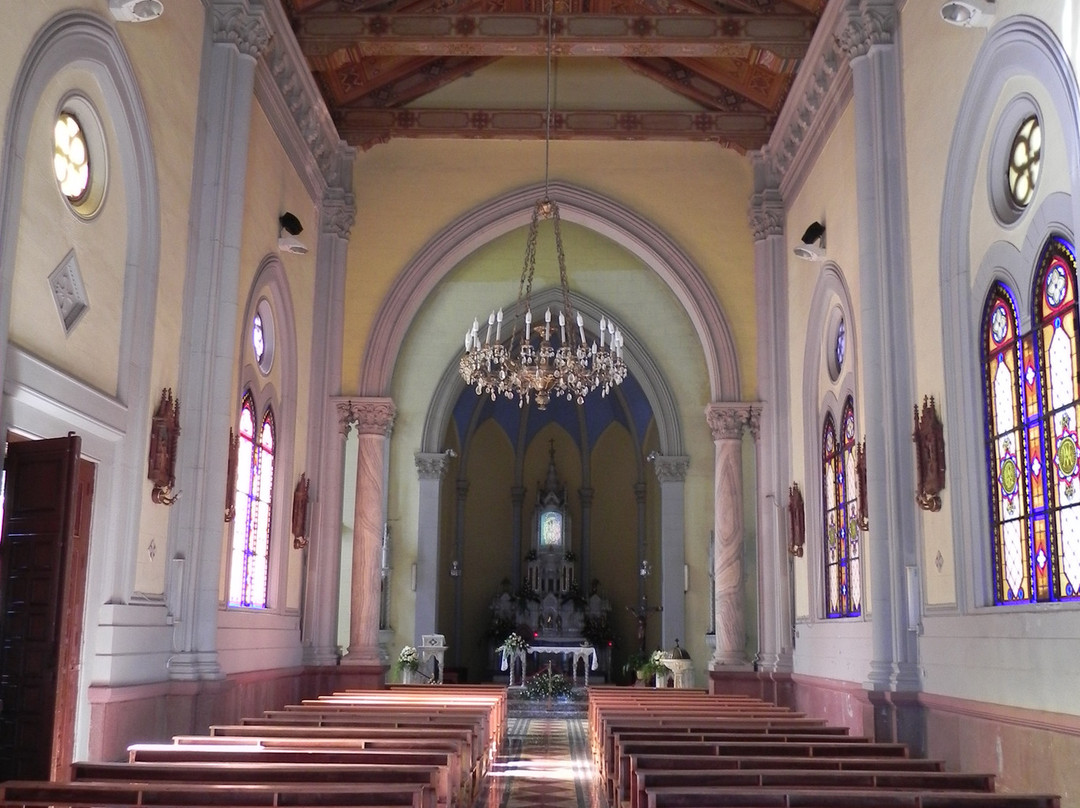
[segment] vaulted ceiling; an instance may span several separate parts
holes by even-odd
[[[552,109],[552,139],[595,139],[711,141],[743,151],[760,148],[768,139],[808,47],[826,0],[554,0],[551,49],[560,73],[591,83],[592,91],[561,94]],[[399,137],[543,139],[547,88],[541,96],[525,91],[522,76],[530,73],[544,84],[548,37],[547,0],[283,0],[301,47],[342,138],[360,150]],[[481,92],[494,84],[468,80],[486,73],[502,78],[502,92]],[[658,92],[641,92],[642,81],[654,83]],[[521,71],[505,68],[509,63],[520,64]]]

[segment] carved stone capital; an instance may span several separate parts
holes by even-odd
[[[349,435],[353,424],[352,405],[351,400],[343,399],[335,399],[333,402],[339,429],[339,433],[343,439]]]
[[[661,483],[674,482],[680,482],[685,480],[690,461],[689,456],[666,456],[656,455],[653,461],[655,474]]]
[[[758,438],[759,432],[761,409],[760,404],[745,402],[717,402],[707,406],[705,410],[706,418],[714,440],[736,440],[741,439],[744,429],[749,431],[754,439]]]
[[[453,455],[447,452],[435,453],[417,452],[414,457],[419,479],[440,479],[444,476]]]
[[[894,4],[861,0],[856,7],[850,9],[845,23],[836,35],[836,41],[849,60],[865,55],[872,46],[892,44],[894,41],[897,22],[897,12]]]
[[[771,236],[780,236],[784,235],[785,213],[784,206],[778,192],[754,194],[748,213],[749,222],[755,241],[761,241]]]
[[[262,13],[252,11],[247,4],[242,2],[228,3],[217,2],[213,5],[212,22],[212,36],[215,43],[232,44],[243,54],[258,59],[267,49],[271,40],[271,33],[268,22]]]
[[[345,240],[349,239],[351,228],[355,224],[356,210],[352,194],[343,199],[324,200],[322,207],[321,228],[322,232],[333,235]]]
[[[358,434],[389,436],[397,410],[390,398],[367,398],[353,399],[348,402],[352,424],[357,430]]]

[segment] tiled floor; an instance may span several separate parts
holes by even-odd
[[[508,724],[508,744],[504,755],[499,757],[483,782],[474,808],[572,808],[608,808],[607,801],[599,788],[589,756],[585,733],[586,721],[579,718],[512,718]]]

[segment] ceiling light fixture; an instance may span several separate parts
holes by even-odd
[[[279,218],[279,230],[278,245],[279,251],[302,255],[309,251],[307,246],[295,237],[304,230],[298,218],[290,212],[286,211]]]
[[[162,15],[164,8],[162,0],[109,0],[109,11],[116,20],[122,22],[144,22],[156,19]]]
[[[622,355],[623,335],[610,318],[600,316],[597,341],[587,342],[583,317],[571,304],[560,225],[559,206],[549,195],[549,163],[552,110],[551,98],[553,18],[553,0],[549,0],[547,38],[544,195],[533,207],[509,344],[503,344],[503,310],[489,314],[485,338],[479,336],[480,323],[476,319],[465,332],[464,353],[458,364],[462,377],[480,395],[489,395],[493,401],[500,395],[514,399],[522,406],[534,399],[539,410],[544,410],[553,396],[584,403],[585,396],[599,387],[603,396],[626,378],[627,370]],[[552,219],[562,295],[562,308],[557,312],[555,327],[551,308],[545,312],[543,324],[533,325],[530,303],[535,266],[538,230],[540,218]],[[519,318],[523,319],[523,328],[519,329]]]
[[[801,239],[802,243],[796,246],[793,251],[796,256],[802,259],[812,261],[821,261],[825,256],[824,242],[825,226],[816,220],[806,230]]]
[[[944,21],[960,27],[987,27],[992,24],[996,12],[994,0],[951,0],[942,5],[940,12]]]

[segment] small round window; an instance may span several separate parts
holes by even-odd
[[[831,313],[827,322],[826,337],[826,363],[830,379],[834,382],[838,379],[846,357],[847,345],[846,323],[842,311],[836,307]]]
[[[61,191],[70,203],[77,206],[85,199],[89,187],[90,171],[90,161],[84,134],[78,120],[74,115],[64,112],[59,117],[54,128],[54,172]]]
[[[93,217],[99,210],[104,199],[107,173],[107,163],[102,126],[93,108],[86,99],[78,96],[71,96],[64,101],[53,127],[52,159],[53,173],[61,194],[74,213],[85,220]]]
[[[274,351],[274,326],[272,310],[268,301],[264,299],[259,302],[252,320],[250,333],[252,349],[256,363],[263,374],[268,374],[272,366]]]
[[[1022,122],[1014,137],[1010,151],[1008,170],[1008,184],[1011,200],[1018,208],[1024,208],[1032,201],[1039,174],[1042,143],[1042,133],[1038,118],[1032,114]]]

